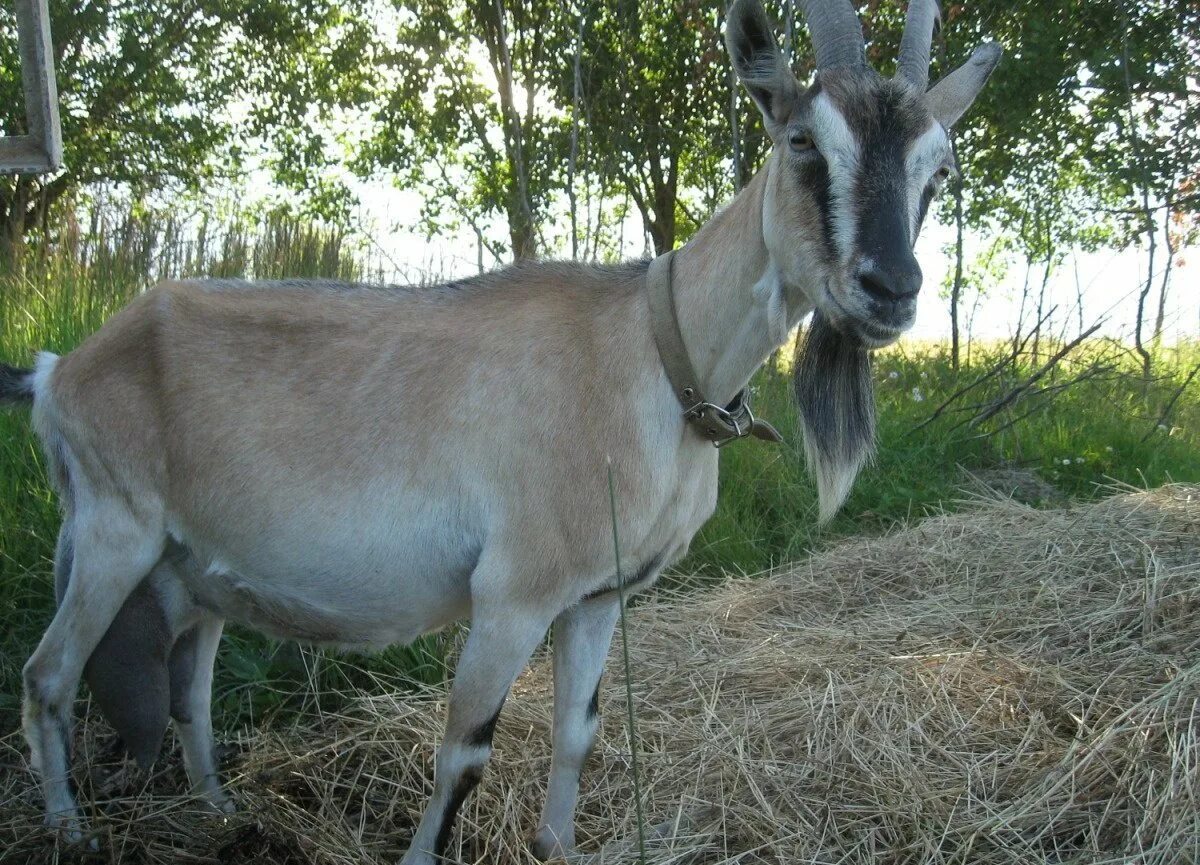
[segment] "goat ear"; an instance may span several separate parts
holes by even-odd
[[[990,41],[976,48],[967,62],[937,82],[925,95],[926,104],[934,117],[948,129],[963,115],[976,98],[998,63],[1002,55],[1001,45]]]
[[[737,0],[728,12],[725,36],[726,45],[735,71],[763,115],[768,133],[774,140],[781,134],[799,99],[799,88],[776,42],[771,24],[758,0]]]

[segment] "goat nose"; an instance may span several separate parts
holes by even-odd
[[[922,274],[915,260],[909,264],[896,268],[885,268],[874,265],[860,272],[858,277],[860,285],[864,292],[875,300],[893,302],[912,299],[918,294],[922,283]]]

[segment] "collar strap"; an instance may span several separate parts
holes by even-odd
[[[736,439],[752,436],[766,441],[782,442],[782,438],[772,425],[754,417],[749,407],[748,389],[744,388],[725,407],[709,402],[704,395],[681,334],[672,288],[672,250],[650,262],[647,278],[648,298],[653,336],[661,360],[672,388],[684,409],[684,417],[698,433],[718,447]]]

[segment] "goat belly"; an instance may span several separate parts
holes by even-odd
[[[296,561],[288,568],[261,573],[216,559],[179,572],[195,602],[219,617],[243,624],[275,638],[358,649],[376,649],[407,642],[465,616],[469,611],[469,568],[423,571],[416,580],[407,568],[359,569],[361,563],[348,558],[344,570],[327,572]]]

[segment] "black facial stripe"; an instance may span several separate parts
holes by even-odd
[[[906,243],[909,238],[909,212],[906,191],[902,182],[903,178],[889,180],[860,190],[856,215],[857,231],[857,244],[862,252],[873,255],[894,242]],[[902,237],[892,238],[875,236],[882,230],[902,233]]]
[[[856,183],[856,211],[855,215],[857,244],[863,252],[873,255],[878,254],[876,247],[887,246],[892,239],[877,236],[880,230],[894,230],[897,223],[904,227],[905,241],[908,234],[907,180],[900,152],[895,146],[888,146],[878,138],[874,138],[864,150]]]
[[[834,201],[828,166],[825,160],[817,154],[804,156],[795,170],[799,183],[810,192],[821,219],[822,237],[822,246],[825,251],[828,263],[836,262],[839,258],[835,240],[833,209]]]
[[[929,182],[922,193],[919,206],[915,232],[919,233],[935,192],[935,185]],[[915,244],[915,235],[913,241]]]
[[[808,190],[813,199],[797,206],[816,207],[820,214],[826,265],[835,265],[848,250],[838,249],[837,210],[840,206],[854,209],[847,215],[854,224],[856,242],[868,256],[885,256],[894,248],[910,245],[912,204],[909,200],[905,155],[930,126],[930,116],[923,103],[906,88],[871,73],[821,73],[816,83],[802,96],[801,113],[806,113],[818,95],[825,92],[844,120],[859,148],[859,169],[846,193],[853,199],[842,203],[831,186],[828,167],[818,154],[795,161],[797,182]]]
[[[928,119],[921,106],[905,91],[886,84],[870,94],[856,94],[857,98],[839,99],[839,105],[860,147],[860,168],[855,181],[855,208],[856,244],[862,253],[875,258],[886,257],[905,247],[911,248],[913,242],[905,155],[928,128]]]

